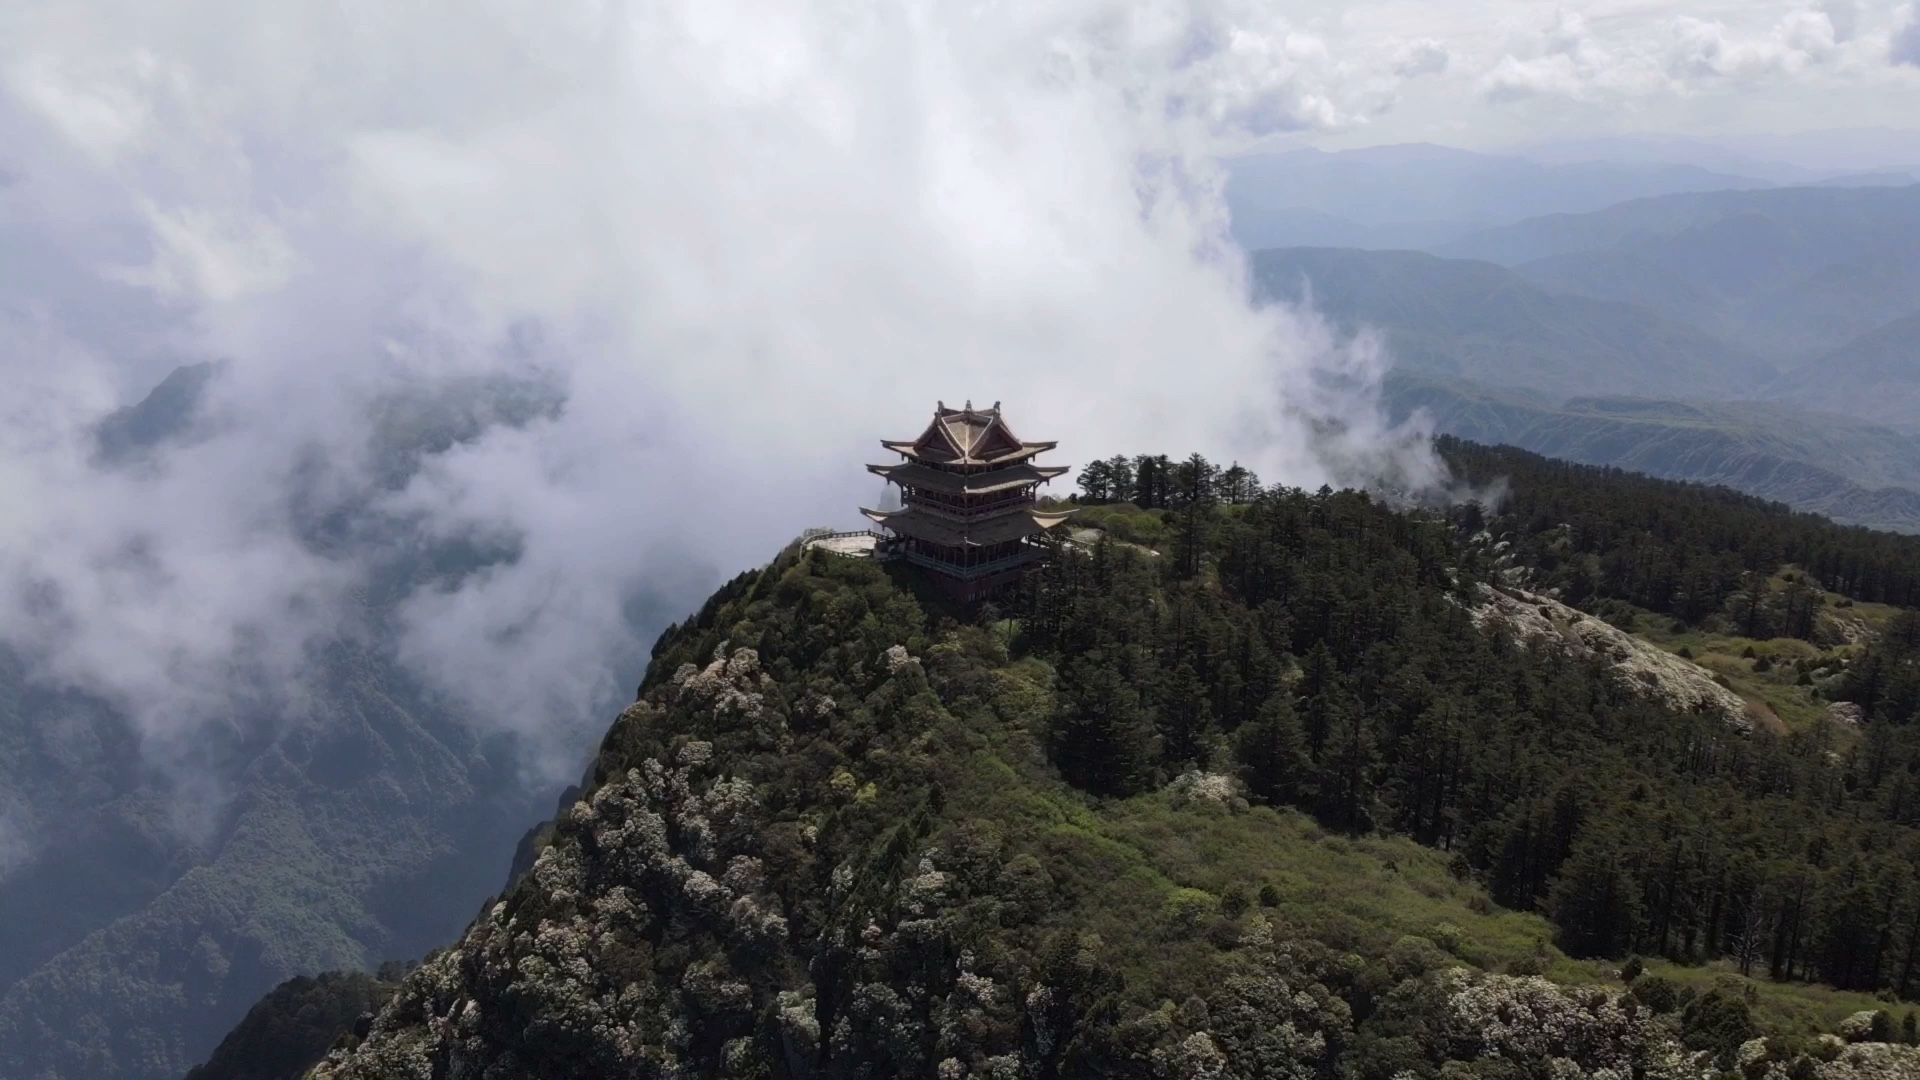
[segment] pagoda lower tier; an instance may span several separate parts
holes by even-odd
[[[877,552],[883,557],[899,558],[934,572],[948,591],[965,599],[975,599],[1011,581],[1029,564],[1044,557],[1047,550],[1034,541],[1069,517],[1065,514],[1049,514],[1031,510],[968,522],[948,520],[928,514],[916,506],[895,511],[862,510],[866,517],[894,533]]]

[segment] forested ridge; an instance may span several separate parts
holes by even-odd
[[[1087,472],[1076,534],[1020,592],[970,612],[947,606],[909,569],[796,549],[731,583],[660,639],[637,701],[612,727],[579,801],[543,836],[533,865],[452,947],[429,958],[362,1033],[345,1034],[317,1075],[327,1080],[475,1076],[1404,1077],[1841,1077],[1920,1074],[1909,999],[1920,990],[1912,616],[1865,609],[1905,594],[1914,542],[1834,526],[1743,497],[1443,442],[1456,474],[1498,501],[1408,509],[1356,491],[1266,489],[1246,470],[1193,457],[1113,460]],[[1855,702],[1860,725],[1824,720],[1746,728],[1650,694],[1608,657],[1525,636],[1490,613],[1496,592],[1577,618],[1696,634],[1767,630],[1748,666],[1811,702]]]
[[[1920,620],[1909,612],[1829,678],[1825,693],[1863,706],[1865,732],[1843,746],[1827,727],[1783,735],[1738,732],[1713,716],[1675,716],[1624,684],[1607,666],[1479,631],[1471,612],[1489,582],[1519,583],[1608,615],[1625,603],[1688,623],[1730,623],[1755,638],[1816,637],[1826,596],[1907,605],[1920,587],[1920,539],[1844,527],[1747,496],[1443,440],[1439,447],[1462,482],[1499,488],[1497,507],[1404,513],[1357,492],[1278,490],[1236,505],[1244,483],[1203,461],[1106,463],[1090,494],[1111,499],[1131,468],[1131,495],[1163,507],[1170,559],[1099,546],[1089,558],[1056,560],[1039,587],[1025,632],[1062,673],[1063,703],[1052,752],[1065,775],[1097,794],[1128,795],[1190,767],[1238,770],[1254,798],[1298,807],[1343,830],[1391,829],[1457,854],[1502,905],[1550,913],[1570,954],[1619,957],[1636,950],[1688,962],[1728,956],[1772,975],[1920,995],[1920,663]],[[1806,571],[1776,588],[1775,572],[1790,564]],[[1138,478],[1170,475],[1165,493]]]

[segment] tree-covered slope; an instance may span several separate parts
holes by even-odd
[[[1442,258],[1415,252],[1296,248],[1259,251],[1251,256],[1256,286],[1264,298],[1306,300],[1347,330],[1367,326],[1384,332],[1396,366],[1404,370],[1469,379],[1504,389],[1527,388],[1559,396],[1630,393],[1661,397],[1729,398],[1741,396],[1774,375],[1772,367],[1698,329],[1631,304],[1549,292],[1492,263]]]
[[[36,801],[54,819],[35,829],[35,846],[16,873],[0,881],[0,920],[17,939],[0,1003],[0,1077],[174,1077],[205,1055],[264,989],[296,973],[369,967],[389,958],[417,955],[456,929],[497,882],[530,808],[509,760],[483,746],[451,716],[421,707],[421,693],[380,657],[344,648],[315,680],[309,710],[262,746],[247,747],[248,765],[225,779],[236,787],[232,803],[215,807],[207,834],[183,832],[176,781],[137,768],[129,791],[101,786],[102,803],[83,806],[64,822],[57,802]],[[72,771],[43,778],[57,784]]]
[[[1439,432],[1484,443],[1513,445],[1551,457],[1585,464],[1614,466],[1659,477],[1726,486],[1849,523],[1899,531],[1920,531],[1920,441],[1911,434],[1865,424],[1841,415],[1814,413],[1785,403],[1735,402],[1675,402],[1636,398],[1576,398],[1562,402],[1539,395],[1499,391],[1467,382],[1395,371],[1386,381],[1385,401],[1396,417],[1424,409]]]
[[[1516,492],[1505,514],[1400,512],[1355,493],[1273,491],[1234,505],[1198,459],[1174,466],[1153,507],[1105,507],[1088,522],[1146,541],[1065,551],[1006,609],[967,615],[928,599],[911,571],[809,551],[739,577],[660,642],[639,696],[610,729],[581,800],[556,822],[528,872],[405,983],[362,1040],[351,1038],[316,1071],[323,1080],[452,1076],[1311,1076],[1714,1075],[1738,1065],[1750,1076],[1914,1075],[1915,1051],[1884,1043],[1899,1018],[1859,1017],[1845,1044],[1809,1042],[1808,1018],[1775,1005],[1767,976],[1914,993],[1900,957],[1920,948],[1916,834],[1902,780],[1920,759],[1905,698],[1866,711],[1880,749],[1874,762],[1675,707],[1597,657],[1522,638],[1486,610],[1491,587],[1516,581],[1584,605],[1635,604],[1699,622],[1759,615],[1800,633],[1815,592],[1760,597],[1757,574],[1797,561],[1861,602],[1920,596],[1920,542],[1841,529],[1758,500],[1595,472],[1570,475],[1520,457],[1449,443],[1449,456],[1475,482],[1509,474]],[[1611,970],[1569,958],[1632,951],[1720,965],[1717,984],[1642,973],[1627,992],[1590,984]]]
[[[187,1071],[186,1080],[299,1080],[343,1033],[351,1033],[356,1023],[384,1005],[396,987],[391,983],[364,973],[327,972],[315,977],[297,976],[276,987],[249,1010],[243,1020],[222,1041],[205,1063]]]
[[[300,538],[310,548],[369,571],[361,602],[344,609],[337,636],[313,642],[309,663],[291,683],[250,682],[240,655],[230,695],[146,733],[129,713],[143,702],[113,704],[62,682],[28,655],[0,647],[0,1077],[42,1080],[170,1080],[207,1054],[261,993],[292,975],[416,956],[458,929],[508,869],[513,840],[551,806],[551,794],[532,792],[512,742],[487,736],[400,665],[393,608],[411,591],[501,557],[460,545],[419,545],[366,507],[380,492],[331,487],[324,493],[288,491],[288,503],[316,509]],[[497,424],[522,422],[553,405],[539,387],[456,382],[381,402],[369,451],[377,484],[401,487],[427,457]],[[96,469],[165,468],[167,453],[196,437],[200,397],[222,374],[217,364],[179,368],[141,402],[102,418],[97,427]]]

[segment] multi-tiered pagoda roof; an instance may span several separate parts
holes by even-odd
[[[1042,466],[1032,460],[1058,443],[1022,441],[1007,425],[997,403],[991,409],[973,409],[970,403],[960,410],[938,405],[928,427],[916,440],[882,441],[882,446],[902,456],[900,463],[868,466],[870,471],[901,487],[902,507],[892,511],[862,509],[867,518],[894,534],[887,550],[958,584],[955,591],[971,597],[1005,584],[1044,552],[1034,540],[1066,520],[1069,514],[1040,510],[1034,494],[1036,487],[1068,472],[1067,466]]]

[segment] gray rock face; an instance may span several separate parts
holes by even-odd
[[[1754,720],[1741,697],[1717,683],[1705,669],[1553,599],[1515,589],[1486,590],[1484,601],[1473,613],[1478,624],[1503,623],[1519,639],[1558,643],[1582,655],[1601,657],[1613,665],[1625,679],[1648,696],[1678,710],[1718,715],[1740,731],[1752,731]]]

